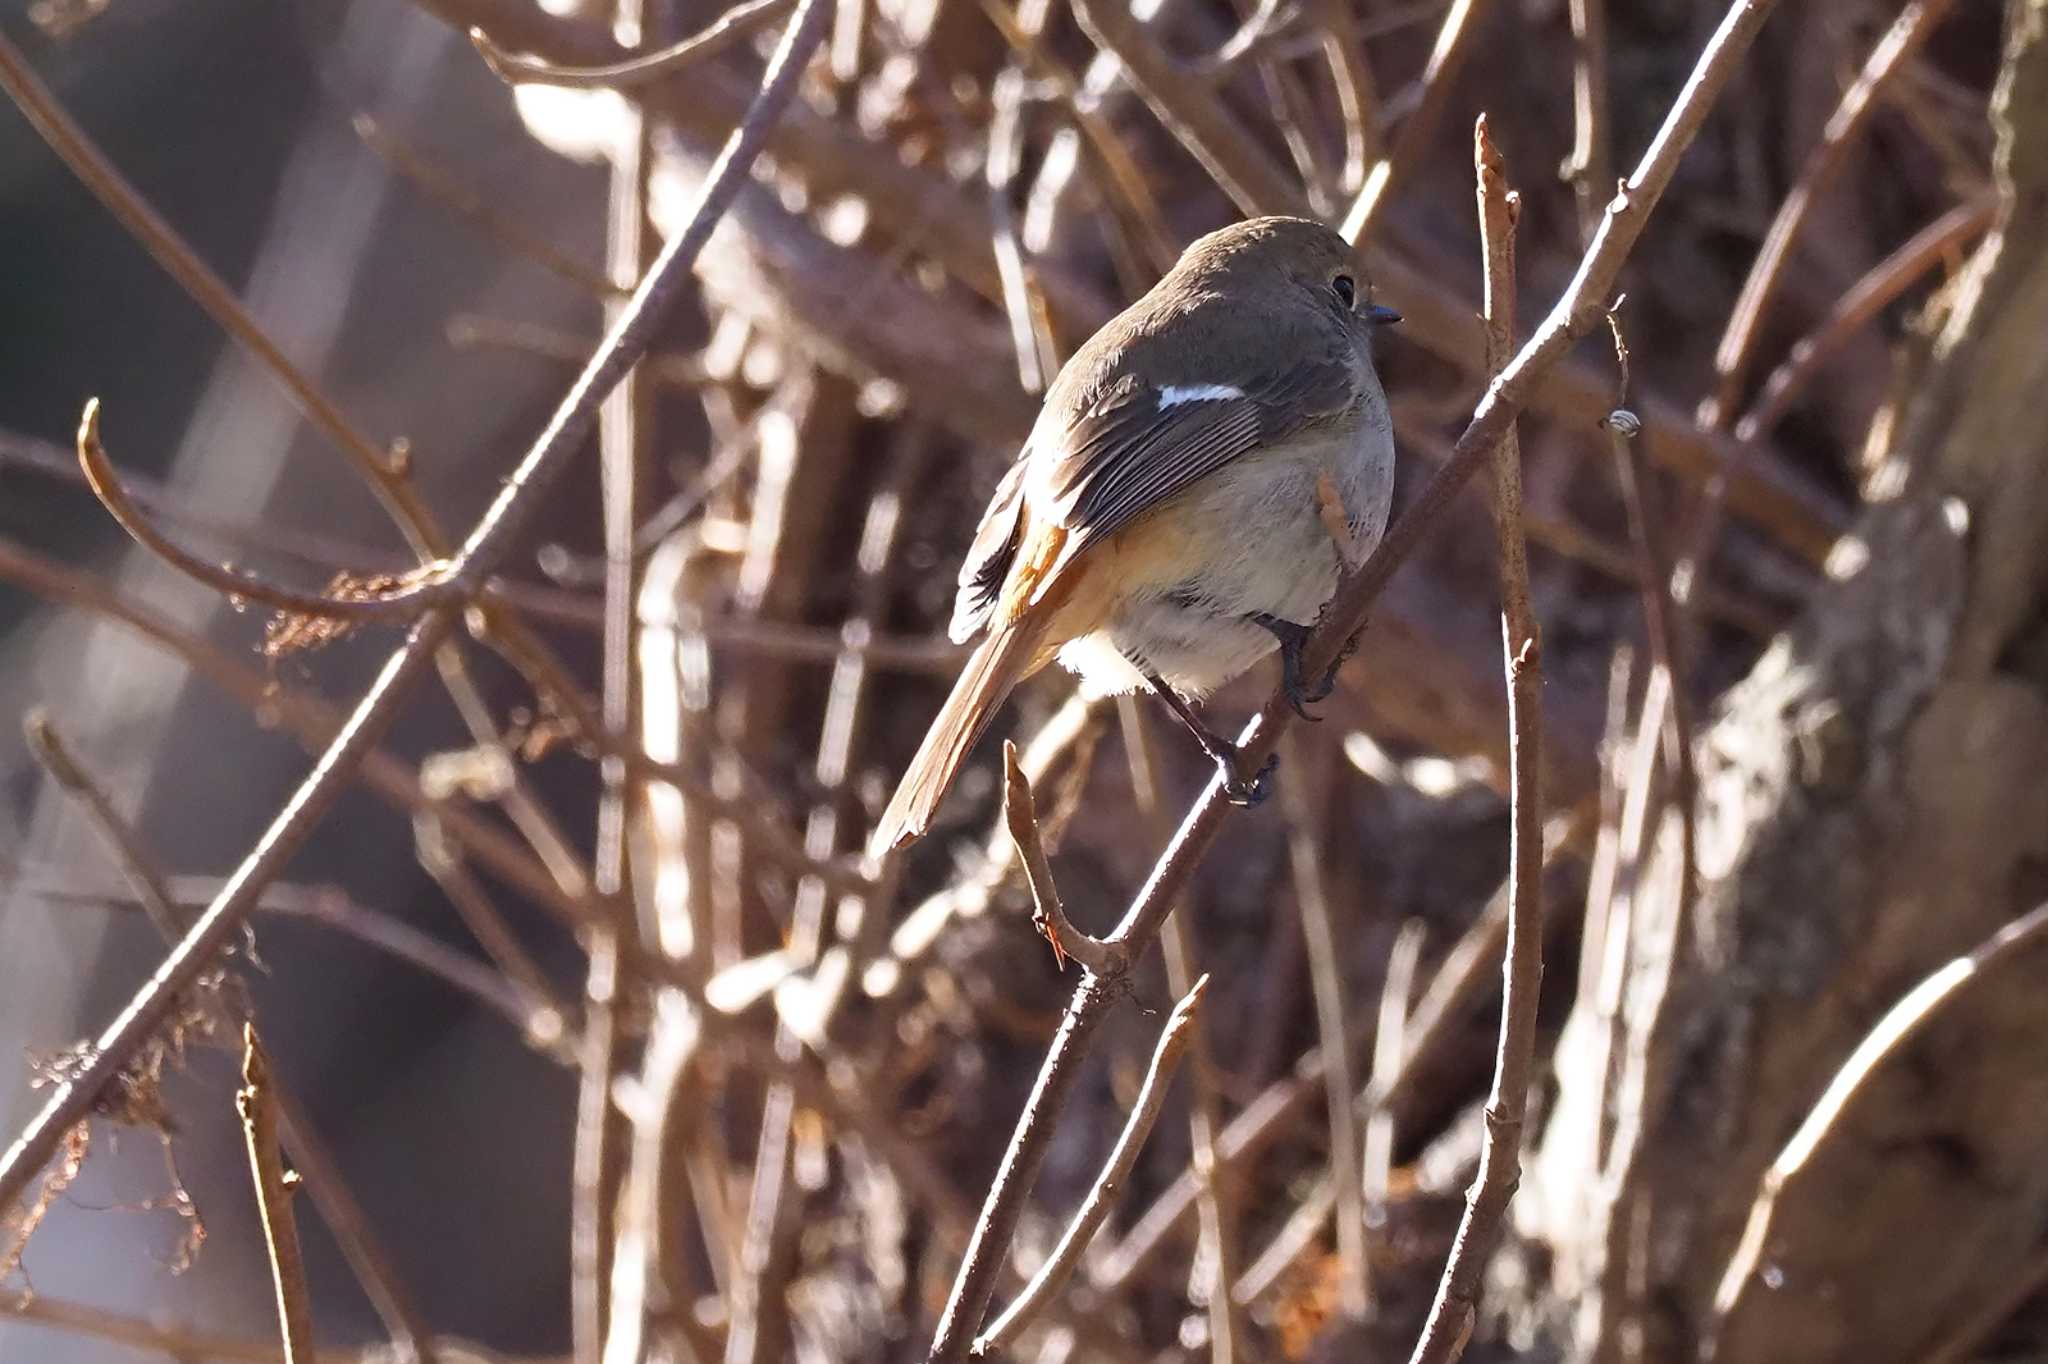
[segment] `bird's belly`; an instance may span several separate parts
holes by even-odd
[[[1320,511],[1317,484],[1328,474],[1349,516],[1359,553],[1376,544],[1386,524],[1393,483],[1391,443],[1380,441],[1300,445],[1243,458],[1203,480],[1128,532],[1111,549],[1122,591],[1099,629],[1066,645],[1059,657],[1094,692],[1136,690],[1149,670],[1187,697],[1204,697],[1276,649],[1275,636],[1250,618],[1261,615],[1312,625],[1333,593],[1339,570],[1338,552]]]

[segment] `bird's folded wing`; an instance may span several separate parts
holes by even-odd
[[[1333,352],[1285,368],[1239,376],[1237,380],[1154,389],[1131,383],[1119,384],[1074,413],[1039,485],[1048,497],[1042,514],[1073,533],[1066,550],[1068,559],[1237,458],[1263,446],[1281,443],[1348,410],[1356,401],[1355,381],[1348,355]]]

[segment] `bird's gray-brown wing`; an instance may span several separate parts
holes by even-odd
[[[1024,452],[1007,472],[990,500],[962,568],[949,635],[961,643],[985,626],[1003,592],[1028,520],[1066,530],[1060,565],[1242,454],[1285,440],[1350,409],[1357,400],[1354,343],[1339,327],[1209,297],[1194,305],[1135,319],[1118,335],[1106,329],[1075,355],[1056,381]],[[1163,389],[1150,386],[1139,374],[1185,373],[1188,348],[1206,353],[1205,379]]]
[[[1358,399],[1350,352],[1333,346],[1324,351],[1311,351],[1284,368],[1238,368],[1226,378],[1173,391],[1154,390],[1132,381],[1121,382],[1074,411],[1041,485],[1048,496],[1047,515],[1072,533],[1067,557],[1122,527],[1237,458],[1259,448],[1284,441],[1349,409]]]

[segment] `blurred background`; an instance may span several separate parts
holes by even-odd
[[[1721,11],[1654,0],[1174,0],[1130,6],[839,0],[829,41],[679,308],[502,575],[508,615],[462,639],[265,902],[231,965],[283,1083],[341,1172],[422,1337],[508,1359],[922,1359],[978,1207],[1072,988],[1037,935],[1002,823],[992,738],[925,843],[876,871],[854,856],[962,656],[943,636],[957,561],[1057,362],[1203,232],[1244,215],[1157,106],[1213,106],[1302,212],[1364,220],[1364,273],[1406,318],[1380,352],[1401,438],[1400,511],[1442,462],[1484,386],[1470,129],[1483,111],[1520,193],[1523,334],[1567,285],[1611,184],[1642,154]],[[2048,1218],[2031,930],[1850,1081],[1836,1077],[1916,983],[2021,918],[2048,887],[2039,421],[2040,228],[2048,151],[2041,3],[1851,1],[1778,7],[1688,155],[1623,277],[1628,387],[1598,332],[1541,386],[1520,429],[1544,670],[1547,951],[1522,1195],[1484,1292],[1470,1358],[2024,1359],[2048,1348],[2037,1303]],[[1270,803],[1234,817],[1088,1060],[1018,1241],[1026,1267],[1047,1251],[1106,1156],[1173,1000],[1209,972],[1201,1037],[1107,1229],[1018,1359],[1403,1359],[1430,1300],[1475,1162],[1494,1053],[1509,807],[1494,537],[1481,478],[1392,583],[1320,726],[1295,726]],[[719,18],[697,3],[44,1],[0,19],[23,64],[371,448],[395,454],[438,525],[460,539],[540,428],[745,105],[786,9],[762,3],[739,40],[666,75],[500,78],[464,34],[479,25],[516,66],[584,69],[661,47]],[[179,544],[301,588],[418,562],[336,442],[250,349],[227,338],[12,108],[0,117],[0,714],[42,713],[188,904],[204,905],[308,768],[294,706],[356,698],[399,637],[377,625],[304,649],[127,540],[77,477],[72,435],[91,397],[112,462]],[[276,1357],[273,1294],[235,1108],[237,1038],[178,1051],[156,1104],[96,1123],[77,1178],[0,1226],[0,1362]],[[27,1124],[48,1062],[113,1016],[165,951],[102,832],[10,724],[0,730],[0,1008],[0,1126]],[[1208,767],[1155,707],[1076,702],[1063,673],[1034,681],[999,727],[1024,749],[1074,919],[1105,931],[1139,887]],[[371,1351],[403,1334],[305,1197],[298,1200],[319,1340]],[[1643,416],[1636,517],[1601,417],[1620,404]],[[1274,684],[1263,667],[1209,703],[1233,730]],[[591,714],[646,764],[600,763]],[[1779,1169],[1806,1132],[1827,1161]],[[1132,89],[1150,53],[1169,91]]]

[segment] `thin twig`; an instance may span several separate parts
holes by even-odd
[[[1072,73],[1002,0],[979,0],[983,12],[1018,56],[1052,86],[1066,111],[1103,170],[1111,199],[1134,236],[1148,266],[1161,275],[1173,264],[1179,252],[1149,181],[1126,145]]]
[[[1223,1106],[1206,1019],[1196,1021],[1190,1045],[1194,1064],[1192,1100],[1188,1107],[1191,1173],[1197,1182],[1198,1242],[1190,1282],[1208,1313],[1210,1364],[1238,1364],[1246,1358],[1244,1322],[1229,1289],[1239,1274],[1238,1203],[1230,1174],[1217,1149],[1223,1123]],[[1132,696],[1119,697],[1118,708],[1135,798],[1150,836],[1163,840],[1171,835],[1171,818],[1161,794],[1156,754],[1146,717]],[[1190,991],[1198,977],[1190,911],[1185,904],[1166,918],[1160,929],[1161,954],[1169,988],[1179,996]]]
[[[1412,1048],[1408,1045],[1408,1029],[1415,1016],[1411,1008],[1414,979],[1426,930],[1422,920],[1411,919],[1402,925],[1388,953],[1375,1030],[1371,1076],[1367,1084],[1370,1114],[1366,1123],[1360,1182],[1368,1210],[1383,1208],[1388,1198],[1397,1126],[1397,1112],[1383,1097],[1392,1093]]]
[[[579,1079],[571,1173],[570,1256],[572,1351],[577,1364],[598,1364],[606,1337],[606,1291],[611,1280],[612,1217],[625,1167],[621,1117],[612,1097],[619,1045],[617,1011],[619,930],[610,924],[594,928],[586,942],[587,963],[583,1001],[584,1019],[578,1055]]]
[[[10,42],[0,36],[0,84],[48,144],[108,210],[216,323],[256,356],[282,384],[302,413],[347,455],[391,513],[423,560],[438,558],[447,547],[439,541],[423,501],[399,465],[359,433],[330,398],[282,352],[233,293],[132,187],[63,109]]]
[[[1785,360],[1766,378],[1752,407],[1735,424],[1736,439],[1748,443],[1762,439],[1781,421],[1821,367],[1862,327],[1955,251],[1989,228],[1996,211],[1996,196],[1988,194],[1953,207],[1875,265],[1838,300],[1825,319],[1791,347]]]
[[[523,1025],[536,1040],[561,1038],[567,1028],[573,1011],[519,939],[465,861],[459,847],[436,816],[424,813],[414,819],[414,842],[417,859],[457,911],[473,937],[511,984],[522,1004]]]
[[[1129,1117],[1101,1172],[1046,1262],[988,1331],[974,1341],[970,1353],[976,1358],[993,1356],[1010,1343],[1035,1313],[1060,1291],[1073,1273],[1098,1228],[1114,1208],[1116,1200],[1164,1106],[1169,1086],[1187,1048],[1209,977],[1204,974],[1176,1004],[1163,1029]]]
[[[286,1171],[278,1136],[278,1117],[270,1081],[270,1063],[251,1022],[243,1023],[242,1087],[236,1094],[236,1109],[242,1121],[260,1215],[271,1263],[286,1364],[311,1364],[315,1361],[310,1298],[292,1205],[297,1179]]]
[[[1356,247],[1367,238],[1396,178],[1409,172],[1434,136],[1452,85],[1469,49],[1468,38],[1476,26],[1473,21],[1485,6],[1481,0],[1454,0],[1442,22],[1429,59],[1420,80],[1418,100],[1397,133],[1390,151],[1372,166],[1337,230]]]
[[[1470,1016],[1498,976],[1491,966],[1502,954],[1511,879],[1496,890],[1472,927],[1451,949],[1407,1021],[1399,1068],[1388,1074],[1375,1074],[1361,1099],[1369,1129],[1375,1113],[1411,1109],[1424,1082],[1467,1034]],[[1327,1061],[1318,1047],[1297,1061],[1290,1076],[1268,1087],[1225,1128],[1218,1141],[1219,1161],[1226,1170],[1257,1160],[1325,1091],[1322,1078]],[[1191,1173],[1184,1173],[1137,1219],[1124,1239],[1102,1258],[1102,1268],[1091,1276],[1094,1286],[1106,1296],[1121,1292],[1158,1254],[1194,1209],[1199,1187]],[[1566,854],[1583,854],[1594,823],[1595,803],[1591,797],[1556,822],[1546,838],[1545,871]],[[1364,1046],[1368,1029],[1361,1018],[1347,1025],[1347,1045]]]
[[[1380,154],[1379,97],[1352,7],[1343,0],[1317,0],[1316,15],[1324,32],[1323,51],[1335,87],[1344,134],[1345,157],[1337,188],[1343,194],[1354,194],[1363,186],[1370,164]]]
[[[480,29],[471,28],[469,38],[492,73],[508,83],[530,82],[571,88],[628,90],[660,81],[733,47],[788,15],[796,0],[748,0],[730,9],[699,32],[659,50],[612,63],[583,67],[570,67],[508,53]]]
[[[1989,988],[1990,982],[2017,969],[2011,963],[2029,964],[2029,951],[2048,936],[2048,904],[2041,904],[2003,926],[1965,955],[1955,957],[1921,980],[1892,1005],[1864,1034],[1761,1177],[1741,1238],[1730,1256],[1715,1298],[1716,1314],[1724,1316],[1742,1289],[1760,1278],[1772,1248],[1772,1224],[1777,1205],[1809,1172],[1827,1169],[1827,1162],[1813,1159],[1853,1103],[1868,1098],[1867,1088],[1922,1034],[1973,988]],[[1966,1357],[1951,1344],[1935,1357],[1950,1359]],[[2009,984],[2015,990],[2032,988],[2031,974]]]
[[[1341,1273],[1338,1296],[1343,1313],[1355,1320],[1363,1320],[1371,1307],[1371,1286],[1365,1234],[1365,1210],[1360,1182],[1360,1132],[1352,1099],[1355,1083],[1347,1032],[1350,1013],[1325,873],[1322,833],[1329,781],[1327,762],[1319,763],[1311,775],[1305,744],[1292,734],[1283,748],[1290,778],[1281,786],[1293,881],[1309,969],[1324,1065],[1338,1250]]]
[[[1162,123],[1200,163],[1245,214],[1304,212],[1307,197],[1286,179],[1240,121],[1226,109],[1215,91],[1185,78],[1157,41],[1119,0],[1075,0],[1074,15],[1090,38],[1123,63],[1135,88]]]
[[[1543,375],[1603,317],[1618,273],[1714,103],[1776,0],[1734,0],[1632,176],[1609,204],[1601,226],[1565,293],[1527,344],[1491,383],[1447,462],[1361,567],[1345,573],[1306,649],[1305,666],[1313,672],[1331,666],[1360,629],[1385,585],[1489,456]],[[1121,980],[1088,976],[1072,998],[1007,1149],[939,1324],[931,1352],[934,1364],[960,1361],[983,1313],[1056,1123],[1080,1069],[1078,1062],[1109,1010]],[[1220,778],[1213,779],[1187,816],[1107,943],[1134,953],[1149,944],[1209,849],[1229,810]],[[1269,755],[1292,710],[1277,692],[1240,738],[1241,749],[1255,765]],[[1096,0],[1087,12],[1105,14],[1119,7]]]
[[[255,912],[270,917],[302,920],[337,932],[427,974],[510,1022],[540,1053],[559,1060],[568,1018],[536,1013],[533,1001],[490,966],[445,944],[391,914],[353,901],[336,886],[274,884],[261,896]],[[46,901],[151,914],[151,901],[139,892],[124,897],[118,889],[69,884],[55,874],[19,865],[5,868],[14,874],[11,890]],[[177,908],[181,919],[203,907],[219,889],[221,878],[171,875],[163,881],[169,904]]]
[[[1866,124],[1885,85],[1925,43],[1953,5],[1954,0],[1909,0],[1867,59],[1859,75],[1840,99],[1790,193],[1785,197],[1749,271],[1715,354],[1716,390],[1702,407],[1701,422],[1712,429],[1726,427],[1736,416],[1743,381],[1760,324],[1790,259],[1791,251],[1816,201],[1825,194],[1846,163],[1846,154]]]
[[[1671,575],[1663,525],[1652,507],[1648,476],[1634,442],[1641,423],[1624,407],[1609,416],[1609,439],[1639,561],[1643,606],[1654,680],[1660,676],[1664,681],[1646,693],[1643,724],[1662,724],[1672,781],[1669,799],[1680,815],[1682,835],[1681,897],[1689,896],[1696,868],[1694,794],[1696,789],[1691,708],[1684,686],[1686,676],[1676,605],[1671,596]]]
[[[0,1321],[16,1320],[57,1332],[70,1332],[183,1361],[206,1361],[210,1364],[284,1364],[284,1353],[273,1343],[240,1337],[218,1336],[195,1329],[184,1329],[37,1294],[16,1300],[0,1300]]]
[[[432,1364],[433,1353],[421,1314],[340,1172],[289,1095],[272,1082],[268,1101],[276,1116],[276,1129],[305,1173],[305,1183],[344,1256],[395,1343],[421,1364]],[[46,715],[33,714],[25,726],[31,748],[64,788],[83,805],[112,853],[125,880],[167,945],[176,946],[190,919],[175,900],[167,877],[133,825],[117,811],[101,784],[75,759]]]
[[[1599,221],[1612,178],[1612,148],[1608,114],[1609,102],[1606,0],[1570,0],[1569,6],[1573,43],[1574,144],[1562,171],[1572,186],[1579,217],[1582,245],[1590,241]]]
[[[1020,67],[1012,65],[998,74],[991,88],[988,144],[985,165],[993,240],[1020,383],[1027,393],[1042,394],[1059,364],[1035,303],[1031,268],[1018,233],[1014,189],[1023,156],[1023,105],[1025,77]]]
[[[322,699],[279,685],[270,677],[93,578],[0,538],[0,581],[9,581],[52,600],[118,621],[161,647],[248,710],[264,725],[281,727],[316,756],[341,730],[344,716]],[[471,855],[497,876],[574,928],[589,922],[592,911],[587,900],[570,892],[529,852],[492,823],[460,805],[434,800],[423,791],[415,767],[392,754],[372,747],[364,756],[359,774],[364,784],[395,808],[413,817],[431,810]]]
[[[630,281],[623,288],[593,267],[567,253],[527,227],[521,219],[504,212],[366,113],[357,113],[352,128],[366,147],[419,189],[489,239],[573,285],[600,296],[630,291]],[[585,345],[574,358],[579,362],[590,349]]]
[[[313,770],[193,929],[98,1039],[91,1059],[78,1074],[53,1087],[45,1105],[0,1158],[0,1206],[11,1205],[109,1084],[238,929],[264,887],[277,876],[342,790],[343,784],[394,717],[401,700],[455,626],[455,611],[436,608],[414,625]],[[597,405],[648,347],[659,320],[690,283],[690,266],[741,186],[771,124],[794,93],[800,73],[829,26],[830,6],[823,0],[800,0],[799,10],[772,59],[756,99],[707,178],[685,228],[672,237],[634,294],[634,299],[465,543],[451,576],[481,582],[503,561],[542,503],[541,493],[563,473],[591,431]],[[15,64],[12,48],[0,42],[0,71]]]
[[[1033,923],[1050,944],[1058,965],[1070,957],[1091,973],[1102,974],[1118,968],[1106,944],[1074,926],[1067,918],[1042,840],[1031,785],[1023,769],[1015,742],[1004,740],[1004,778],[1003,819],[1016,849],[1034,902]]]
[[[132,539],[176,570],[234,601],[246,598],[290,614],[341,620],[408,620],[439,602],[455,599],[463,591],[431,574],[394,579],[390,592],[373,587],[357,598],[302,592],[265,581],[248,572],[222,568],[182,549],[150,523],[121,486],[99,436],[99,400],[93,397],[85,405],[76,438],[79,461],[89,486],[111,516]]]
[[[1534,1053],[1536,1017],[1542,970],[1541,656],[1540,636],[1529,599],[1525,537],[1521,524],[1520,453],[1512,428],[1496,448],[1494,462],[1494,515],[1500,559],[1502,635],[1508,687],[1511,767],[1511,868],[1498,1049],[1478,1168],[1429,1316],[1411,1356],[1411,1364],[1445,1364],[1458,1358],[1471,1331],[1479,1275],[1520,1178],[1520,1148]],[[1475,162],[1481,239],[1486,261],[1486,314],[1490,363],[1503,364],[1514,346],[1514,233],[1520,198],[1505,186],[1503,161],[1490,139],[1483,114],[1475,125]]]

